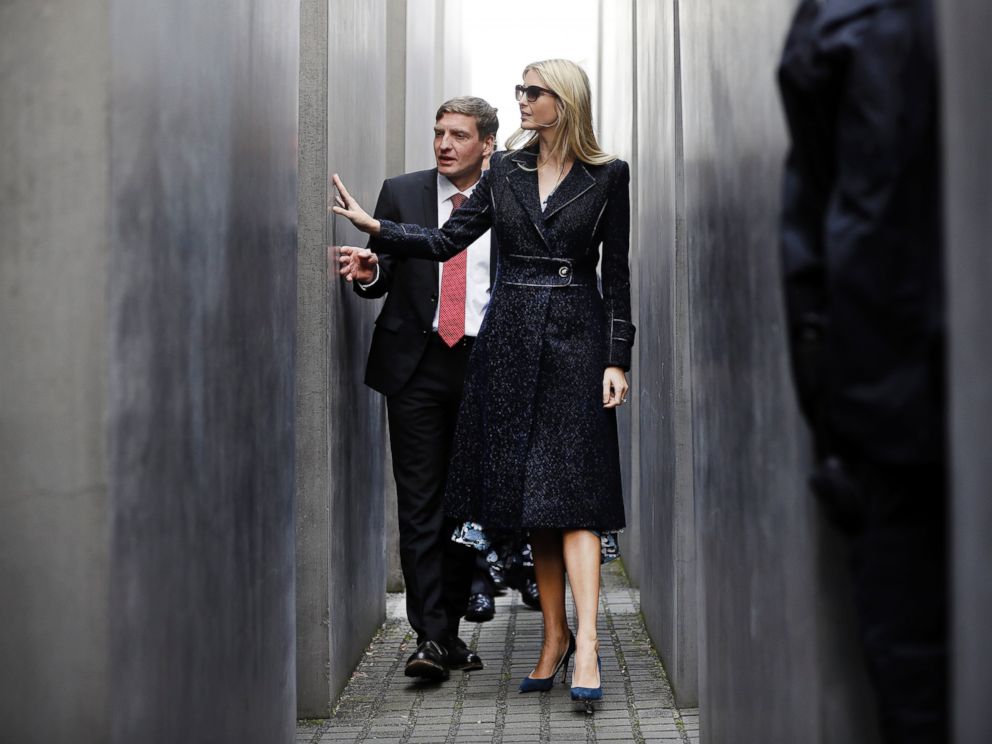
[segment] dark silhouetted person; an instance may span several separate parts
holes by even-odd
[[[782,235],[783,267],[794,376],[801,406],[814,434],[818,465],[810,484],[833,522],[847,535],[863,648],[876,694],[883,735],[887,742],[934,744],[948,742],[945,403],[938,97],[932,8],[929,0],[805,0],[800,6],[785,47],[779,78],[792,141],[785,179]]]

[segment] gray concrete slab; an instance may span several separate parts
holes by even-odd
[[[110,587],[112,742],[203,741],[279,742],[292,739],[294,716],[294,391],[297,185],[298,17],[273,0],[245,7],[232,0],[207,5],[190,0],[166,4],[131,0],[112,4],[109,16],[111,45],[109,330],[111,339],[106,418],[110,492]]]
[[[107,319],[109,172],[109,53],[108,2],[80,3],[61,1],[43,5],[26,1],[6,3],[0,13],[0,132],[4,140],[0,152],[0,412],[0,694],[0,740],[23,742],[56,741],[103,742],[109,740],[108,485],[104,424],[109,338]]]
[[[946,162],[946,225],[951,417],[950,426],[952,454],[952,530],[954,670],[955,741],[966,744],[992,741],[992,710],[987,702],[992,683],[992,644],[988,631],[992,624],[992,545],[992,502],[989,498],[992,463],[987,451],[992,419],[992,386],[988,372],[992,365],[992,349],[987,341],[992,323],[992,258],[988,247],[992,230],[992,148],[988,139],[992,126],[992,103],[978,92],[985,88],[992,66],[992,52],[987,41],[992,23],[992,7],[981,0],[951,0],[935,4],[939,16]]]
[[[405,23],[396,3],[376,2],[334,4],[328,16],[328,3],[306,1],[302,5],[304,34],[301,47],[300,152],[301,177],[297,371],[300,393],[297,399],[297,469],[298,633],[297,669],[300,716],[326,715],[384,615],[387,562],[385,521],[387,485],[384,407],[380,396],[362,384],[371,331],[380,303],[360,300],[328,264],[327,245],[335,244],[365,245],[365,236],[328,216],[330,175],[338,171],[360,202],[371,207],[386,174],[387,114],[395,105],[388,102],[387,68],[396,54],[384,55],[381,42],[393,26]]]
[[[842,547],[824,524],[806,484],[811,455],[805,427],[799,417],[788,368],[778,257],[779,198],[787,139],[774,76],[795,2],[776,0],[755,4],[719,0],[708,3],[677,3],[684,172],[684,223],[691,391],[692,478],[700,605],[700,705],[704,714],[704,741],[826,742],[875,740],[872,698],[855,634]]]
[[[639,333],[634,397],[639,424],[639,491],[632,496],[639,506],[641,549],[635,559],[644,578],[639,581],[647,626],[665,662],[680,704],[697,705],[699,661],[695,506],[693,480],[693,426],[691,406],[694,376],[689,364],[692,341],[689,326],[689,261],[685,227],[685,200],[680,43],[678,3],[637,3],[636,27],[637,113],[637,154],[633,183],[636,194],[634,218],[638,238],[636,273]]]
[[[296,115],[298,18],[265,1],[252,5],[136,2],[52,3],[13,2],[2,9],[2,219],[0,318],[0,481],[0,590],[6,610],[0,614],[0,739],[5,741],[148,742],[233,738],[243,741],[289,741],[293,734],[293,378],[296,223]]]

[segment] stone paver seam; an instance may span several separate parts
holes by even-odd
[[[515,643],[515,632],[518,612],[517,593],[514,591],[508,610],[508,620],[504,647],[505,649],[501,671],[496,704],[496,713],[491,744],[501,744],[504,730],[507,711],[507,701],[508,687],[512,672],[512,660]]]
[[[551,743],[551,713],[550,692],[539,692],[540,702],[539,741],[543,744]],[[554,684],[551,689],[554,690]]]
[[[626,659],[608,602],[604,596],[601,601],[607,626],[615,652],[624,684],[624,692],[631,725],[631,730],[635,744],[645,744],[645,739],[641,731],[639,717],[635,704],[635,698],[633,686],[627,666]]]
[[[456,744],[458,732],[460,727],[464,705],[464,699],[468,683],[471,673],[462,673],[455,691],[455,697],[452,716],[452,720],[447,733],[445,744]],[[482,629],[482,623],[476,623],[476,625],[469,643],[469,647],[474,651],[477,651]]]
[[[309,744],[318,744],[320,738],[329,728],[330,724],[327,718],[323,723],[316,728],[313,735],[309,741]]]
[[[401,744],[408,744],[413,735],[416,726],[419,710],[424,699],[425,694],[425,690],[422,685],[417,691],[407,715],[407,720],[400,741]]]
[[[397,655],[386,674],[364,722],[362,729],[355,740],[355,744],[359,744],[367,739],[371,732],[374,722],[385,699],[393,679],[402,661],[408,642],[413,638],[412,631],[405,634],[397,650]]]
[[[694,744],[691,740],[677,703],[675,703],[673,694],[673,702],[672,713],[675,724],[684,744]],[[640,591],[635,589],[627,576],[626,587],[637,616],[638,621],[646,631],[646,625],[640,605]],[[665,670],[652,640],[647,636],[646,640],[650,655],[661,670],[662,679],[665,686],[670,690],[672,689]]]
[[[331,710],[328,718],[319,726],[315,730],[309,744],[319,744],[320,738],[329,731],[334,722],[334,718],[342,702],[343,696],[342,694]],[[378,643],[382,642],[387,635],[392,626],[398,624],[387,619],[370,641],[363,654],[363,659],[366,658],[372,648]],[[355,672],[359,670],[361,662]]]

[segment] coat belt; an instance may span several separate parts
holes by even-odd
[[[497,270],[497,283],[521,286],[550,287],[591,286],[596,284],[595,262],[583,259],[512,255],[500,255]]]

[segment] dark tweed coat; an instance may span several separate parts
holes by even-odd
[[[446,489],[446,511],[454,518],[474,521],[494,529],[561,528],[619,529],[625,526],[615,412],[602,407],[603,368],[613,365],[628,369],[634,333],[630,311],[628,255],[629,233],[629,166],[622,160],[598,167],[577,161],[541,211],[534,149],[496,154],[472,196],[440,230],[381,220],[381,233],[371,244],[376,252],[445,261],[492,227],[499,245],[496,279],[489,307],[470,359]],[[602,244],[602,295],[597,284],[596,269]]]

